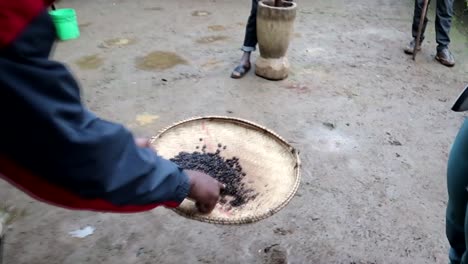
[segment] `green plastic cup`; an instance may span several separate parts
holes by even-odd
[[[50,11],[49,13],[56,28],[57,36],[60,40],[66,40],[75,39],[79,37],[80,33],[78,25],[76,13],[74,9],[67,8],[63,9],[58,9]]]

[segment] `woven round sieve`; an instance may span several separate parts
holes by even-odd
[[[194,202],[186,199],[175,211],[182,216],[204,222],[219,224],[245,224],[255,222],[267,218],[285,207],[297,191],[300,181],[300,159],[297,151],[283,139],[272,131],[251,122],[241,119],[226,117],[213,116],[194,118],[177,123],[165,129],[158,135],[152,138],[152,144],[160,155],[168,159],[172,158],[182,151],[193,153],[198,146],[206,145],[206,152],[215,152],[220,144],[228,147],[220,153],[225,158],[237,157],[246,175],[243,179],[245,186],[258,194],[256,198],[239,207],[232,207],[228,204],[218,204],[212,213],[208,215],[199,214],[195,206]]]

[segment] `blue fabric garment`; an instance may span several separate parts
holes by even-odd
[[[103,199],[115,205],[140,205],[171,202],[180,203],[189,193],[189,181],[187,175],[175,164],[156,155],[153,150],[136,146],[132,134],[121,125],[99,119],[81,104],[79,86],[65,65],[48,59],[55,39],[55,30],[48,13],[44,12],[32,22],[22,34],[10,45],[0,50],[0,154],[7,157],[46,181],[63,188],[85,199]],[[15,175],[4,175],[14,181]]]
[[[468,256],[466,244],[468,237],[468,218],[466,214],[468,207],[468,193],[467,189],[468,185],[468,121],[465,120],[453,144],[448,163],[447,178],[448,195],[449,199],[447,207],[446,218],[446,234],[451,247],[449,257],[452,263],[468,264]]]

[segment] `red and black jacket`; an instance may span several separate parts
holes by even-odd
[[[55,29],[45,8],[53,1],[41,0],[0,0],[0,176],[12,184],[36,198],[55,205],[73,209],[93,210],[115,212],[135,212],[148,210],[160,205],[175,207],[186,197],[189,191],[189,180],[183,171],[173,163],[158,156],[150,149],[136,147],[131,133],[120,125],[100,119],[82,105],[78,85],[66,67],[59,63],[48,59],[55,37]]]

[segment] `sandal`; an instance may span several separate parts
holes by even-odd
[[[238,65],[234,70],[231,75],[231,78],[238,79],[239,79],[245,76],[245,74],[249,71],[251,67],[249,66],[242,65]]]

